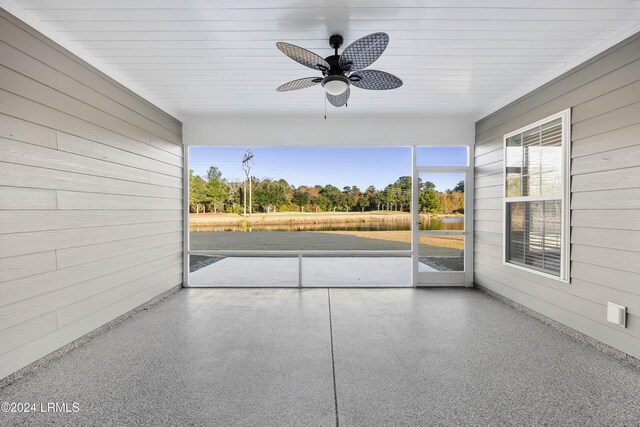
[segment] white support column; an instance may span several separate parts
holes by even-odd
[[[475,198],[474,200],[475,186],[474,180],[475,172],[474,164],[475,159],[475,155],[474,151],[475,147],[473,144],[468,147],[468,168],[465,175],[464,202],[464,227],[465,231],[464,236],[464,253],[465,287],[473,287],[474,243],[474,220]]]
[[[189,271],[190,266],[189,257],[189,145],[183,145],[183,280],[182,287],[188,287]]]
[[[298,286],[301,287],[302,287],[303,274],[302,271],[302,254],[298,254]]]
[[[412,186],[411,209],[412,220],[411,222],[412,264],[411,285],[415,287],[418,285],[419,277],[419,262],[418,258],[419,254],[419,237],[418,233],[419,229],[419,213],[418,209],[419,185],[419,178],[416,159],[417,154],[417,150],[416,146],[412,146]]]

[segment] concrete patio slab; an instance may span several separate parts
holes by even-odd
[[[179,291],[162,302],[107,331],[43,369],[0,391],[0,402],[78,402],[79,411],[67,413],[0,413],[0,425],[33,426],[46,425],[79,426],[286,426],[331,425],[335,424],[335,414],[327,289],[192,289]]]
[[[640,414],[640,371],[627,365],[477,291],[444,289],[330,289],[337,396],[341,426],[610,426],[638,425]]]
[[[411,285],[411,259],[407,257],[302,257],[302,285],[308,287],[405,287]],[[189,286],[252,287],[294,287],[299,286],[298,257],[228,257],[189,274]],[[438,271],[419,262],[419,272]]]
[[[138,426],[181,425],[206,426],[490,426],[635,426],[640,416],[640,371],[574,339],[474,289],[184,289],[98,335],[78,348],[0,390],[0,402],[78,402],[80,411],[67,413],[0,413],[0,425],[39,426],[133,425]]]

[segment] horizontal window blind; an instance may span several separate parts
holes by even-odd
[[[520,265],[529,267],[556,275],[560,275],[561,261],[561,227],[562,209],[560,200],[552,201],[528,202],[520,202],[508,203],[509,247],[509,260]]]

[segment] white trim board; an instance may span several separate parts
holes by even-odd
[[[286,116],[259,115],[255,116],[220,116],[189,118],[183,124],[183,144],[193,146],[388,146],[421,146],[425,145],[438,146],[472,146],[475,138],[475,123],[468,118],[453,119],[449,118],[389,117],[362,117],[325,119],[321,116],[317,117],[302,116],[292,117]]]

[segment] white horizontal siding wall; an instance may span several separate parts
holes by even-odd
[[[0,9],[0,379],[83,335],[182,282],[182,165],[181,124],[105,76]]]
[[[475,282],[628,354],[640,358],[640,35],[635,35],[599,56],[477,123],[476,127],[475,172]],[[502,265],[503,203],[502,199],[503,135],[568,107],[572,107],[571,260],[571,285],[564,284]],[[629,314],[626,330],[606,322],[606,306],[608,300],[627,306]]]

